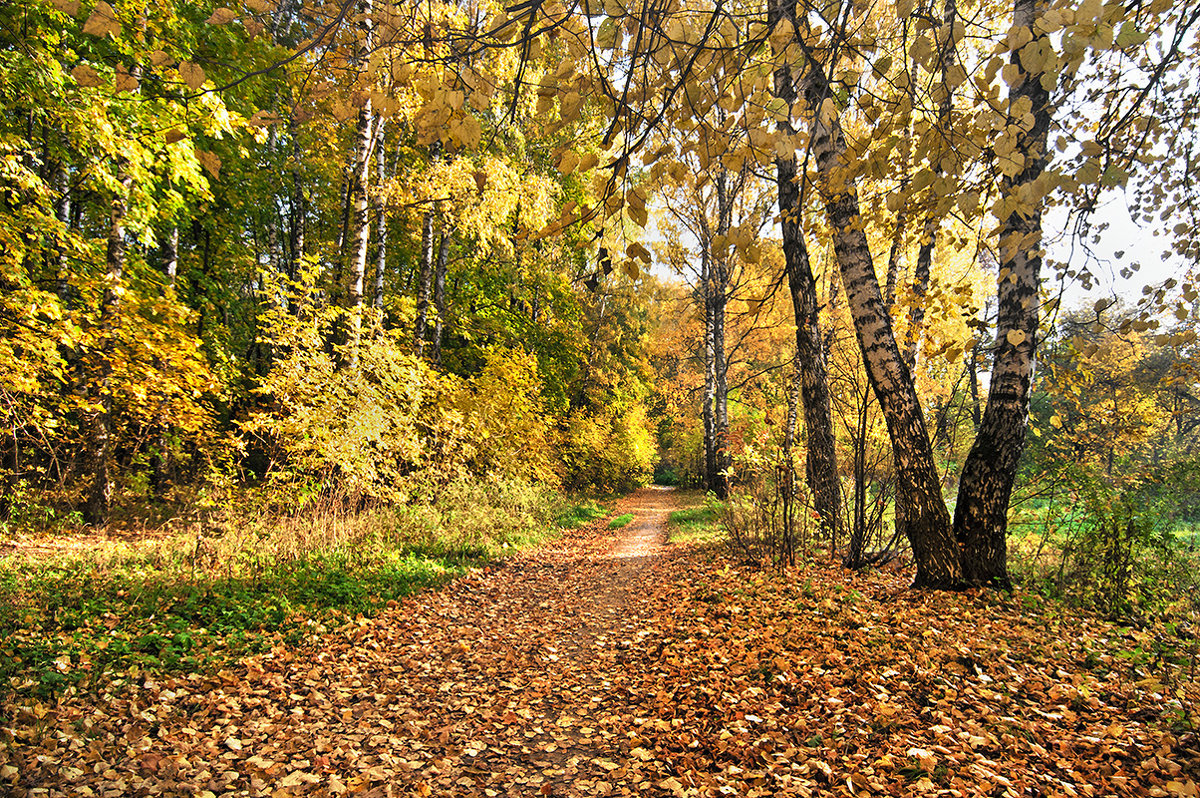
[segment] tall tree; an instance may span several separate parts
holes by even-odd
[[[85,514],[86,520],[93,524],[106,524],[111,509],[112,489],[110,466],[114,404],[112,381],[120,298],[122,294],[126,254],[126,217],[128,213],[128,195],[132,181],[122,166],[118,166],[118,187],[110,198],[109,229],[105,254],[106,272],[98,322],[98,349],[95,355],[93,385],[100,407],[94,412],[90,459],[93,472],[93,480]]]
[[[917,566],[915,585],[922,587],[954,587],[961,579],[960,557],[941,490],[923,410],[910,371],[897,343],[889,312],[885,307],[862,217],[836,100],[827,75],[828,66],[808,50],[800,81],[809,116],[809,138],[817,173],[817,184],[833,238],[834,248],[869,381],[882,409],[892,443],[897,475],[897,496],[907,509],[907,532]],[[808,48],[802,34],[807,24],[798,15],[795,0],[784,0],[781,19],[789,22],[801,47]]]
[[[829,390],[829,381],[818,309],[817,288],[804,238],[803,209],[795,152],[790,156],[776,156],[777,193],[785,265],[796,325],[796,373],[803,405],[807,440],[806,477],[813,495],[814,508],[834,541],[843,539],[842,498]],[[773,92],[791,108],[797,96],[791,65],[782,65],[775,70]],[[769,10],[769,21],[777,26],[789,14],[785,0],[773,0]],[[788,119],[778,123],[784,135],[794,136],[796,132]]]
[[[1019,74],[1009,94],[1009,126],[1016,131],[1016,147],[1009,157],[1016,161],[1001,180],[1001,195],[1016,200],[1008,205],[1008,215],[1001,219],[999,268],[997,336],[987,400],[978,434],[964,465],[954,519],[955,534],[963,548],[963,577],[968,583],[1010,588],[1007,570],[1007,517],[1009,501],[1027,429],[1040,314],[1042,215],[1047,187],[1040,185],[1048,163],[1048,139],[1051,122],[1050,95],[1038,65],[1045,64],[1052,50],[1048,37],[1037,24],[1047,10],[1046,0],[1015,0],[1013,34],[1022,44],[1014,49],[1011,62]]]

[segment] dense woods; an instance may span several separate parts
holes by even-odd
[[[1106,197],[1122,191],[1137,215],[1185,262],[1193,248],[1189,176],[1193,12],[1167,4],[911,4],[740,7],[433,4],[419,10],[364,3],[178,7],[59,1],[4,11],[4,475],[7,516],[104,523],[115,517],[225,507],[247,489],[291,512],[316,495],[348,502],[405,502],[457,480],[495,476],[579,489],[623,489],[644,481],[657,458],[679,479],[701,483],[721,498],[764,479],[788,497],[788,536],[803,503],[850,565],[866,563],[906,539],[920,586],[1007,585],[1007,524],[1034,393],[1065,390],[1034,378],[1038,346],[1081,324],[1058,313],[1060,287],[1093,278],[1086,246]],[[1188,397],[1193,286],[1177,280],[1151,288],[1114,334],[1158,350],[1160,389]],[[1085,255],[1048,262],[1047,247],[1072,234]],[[1186,437],[1188,398],[1170,410],[1177,438]],[[1096,326],[1071,338],[1096,343],[1106,320],[1098,304]]]

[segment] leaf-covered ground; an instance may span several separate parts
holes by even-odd
[[[616,509],[635,518],[618,531],[599,523],[434,592],[407,599],[386,613],[351,624],[298,650],[280,648],[211,677],[139,679],[113,685],[98,696],[69,696],[50,706],[16,695],[1,710],[0,791],[14,795],[725,795],[1194,795],[1200,759],[1194,726],[1195,686],[1155,661],[1153,641],[1018,595],[916,593],[901,573],[857,575],[816,567],[781,577],[746,569],[708,550],[664,544],[663,522],[675,499],[670,491],[649,489],[625,499]]]

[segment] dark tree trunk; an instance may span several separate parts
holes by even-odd
[[[884,303],[865,232],[854,181],[846,177],[847,146],[836,114],[822,114],[824,100],[834,97],[822,65],[810,59],[806,67],[805,92],[811,115],[811,146],[817,163],[820,188],[849,305],[870,384],[881,407],[887,425],[897,471],[897,496],[906,503],[908,534],[917,568],[915,587],[954,588],[961,583],[959,553],[940,486],[924,416],[912,379],[896,340],[889,313]],[[791,16],[795,20],[795,5],[791,4]]]
[[[290,256],[288,267],[288,277],[293,280],[298,278],[306,246],[306,228],[307,206],[303,183],[304,166],[298,134],[298,124],[293,120],[288,123],[292,144],[292,182],[289,212],[289,234]]]
[[[807,441],[806,479],[813,496],[814,508],[833,540],[841,539],[843,530],[841,485],[838,470],[825,351],[820,327],[816,285],[803,233],[803,215],[795,159],[776,158],[778,200],[785,264],[796,326],[796,369],[804,412]],[[782,68],[775,75],[775,94],[792,105],[797,97],[790,69]],[[790,124],[785,123],[789,135],[793,132]]]
[[[433,304],[435,316],[433,328],[431,361],[435,364],[440,366],[442,361],[442,342],[446,312],[445,290],[446,274],[449,256],[449,251],[452,240],[453,230],[446,230],[442,234],[438,252],[433,282]]]
[[[95,526],[107,523],[111,511],[112,483],[110,471],[114,400],[111,384],[116,341],[116,329],[125,259],[125,220],[128,210],[127,195],[132,179],[121,174],[121,185],[111,200],[106,259],[107,272],[105,289],[101,302],[99,321],[99,346],[94,367],[94,385],[100,409],[93,415],[91,449],[92,484],[84,510],[85,521]]]
[[[1019,459],[1024,447],[1033,378],[1040,311],[1038,293],[1040,281],[1043,201],[1020,200],[1007,218],[1001,219],[997,334],[987,402],[977,436],[963,468],[955,514],[955,534],[963,549],[964,578],[968,583],[1008,589],[1011,585],[1007,570],[1007,512]],[[1019,143],[1010,157],[1023,160],[1015,175],[1003,177],[1001,195],[1016,199],[1042,176],[1048,161],[1047,141],[1051,124],[1050,98],[1039,73],[1025,73],[1018,53],[1013,53],[1012,62],[1020,71],[1020,81],[1010,92],[1010,107],[1027,100],[1033,116],[1032,128],[1019,130]],[[1045,38],[1034,24],[1046,11],[1046,0],[1014,0],[1014,27],[1031,29],[1034,42]],[[1021,125],[1020,119],[1010,118],[1009,125]]]

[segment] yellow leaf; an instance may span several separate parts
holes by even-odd
[[[303,784],[315,784],[321,781],[320,776],[303,771],[297,770],[282,778],[276,785],[280,787],[292,788],[297,787]]]
[[[99,0],[84,24],[83,33],[101,36],[109,34],[116,36],[121,33],[121,25],[112,6],[103,0]]]
[[[482,137],[482,126],[474,116],[464,116],[461,122],[459,133],[460,140],[464,148],[472,149],[478,146]]]
[[[822,102],[819,116],[821,124],[825,126],[830,126],[837,117],[837,107],[833,97],[827,97]]]
[[[596,46],[601,49],[610,49],[615,46],[619,32],[616,20],[610,17],[603,20],[597,30],[595,41]]]
[[[1200,795],[1200,791],[1195,783],[1190,778],[1183,782],[1173,780],[1164,785],[1166,789],[1170,794],[1178,796],[1195,796]]]
[[[260,109],[247,121],[252,127],[267,127],[281,121],[281,117],[268,111]]]
[[[1130,21],[1126,21],[1122,25],[1120,30],[1115,40],[1116,46],[1120,48],[1127,48],[1140,45],[1148,39],[1148,35],[1138,30],[1135,24]]]
[[[622,270],[630,279],[634,280],[638,279],[640,272],[639,268],[635,261],[631,259],[626,259],[622,264]]]
[[[577,167],[577,171],[582,172],[587,172],[594,168],[598,162],[598,156],[593,152],[588,152],[582,156],[579,164]]]
[[[1009,344],[1015,347],[1021,345],[1025,341],[1027,337],[1024,331],[1014,329],[1007,332],[1006,339]]]
[[[206,20],[206,24],[215,25],[225,25],[236,19],[237,15],[232,9],[225,7],[215,9],[210,17]]]
[[[1055,415],[1050,417],[1049,422],[1052,427],[1056,429],[1062,429],[1062,421],[1061,416]]]
[[[648,263],[651,261],[651,253],[640,243],[634,242],[627,246],[626,254],[632,258],[636,258]]]
[[[583,104],[583,98],[579,92],[572,91],[567,93],[561,100],[561,118],[563,122],[572,122],[578,117]]]
[[[187,60],[179,62],[178,70],[181,77],[188,86],[193,90],[199,90],[206,80],[205,72],[202,67]]]

